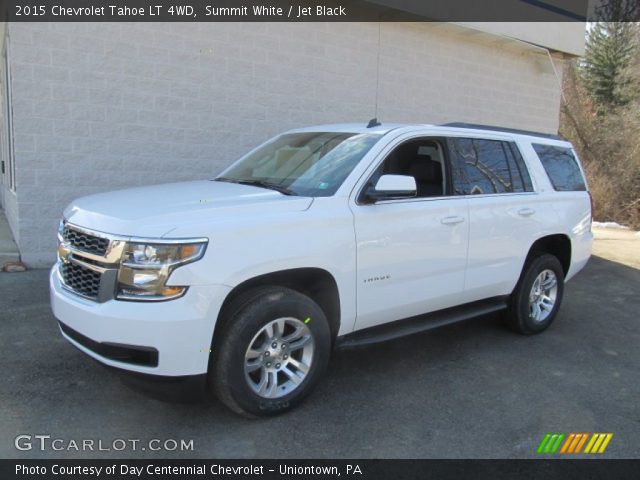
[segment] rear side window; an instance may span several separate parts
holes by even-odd
[[[583,176],[576,159],[571,149],[557,146],[538,144],[532,144],[553,186],[556,191],[585,191],[586,187]]]
[[[459,195],[486,194],[525,192],[532,191],[531,180],[516,145],[504,141],[464,138],[451,138],[449,142],[454,192]]]

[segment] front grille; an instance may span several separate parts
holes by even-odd
[[[61,276],[64,284],[75,292],[86,297],[97,299],[99,293],[101,274],[92,270],[76,264],[70,263],[63,263],[61,266]]]
[[[104,256],[107,251],[109,245],[109,241],[108,239],[95,236],[76,230],[65,225],[62,235],[64,241],[72,247],[85,252],[100,256]]]

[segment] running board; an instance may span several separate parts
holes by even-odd
[[[339,337],[337,343],[337,348],[348,348],[365,346],[394,339],[470,319],[506,309],[508,304],[508,296],[504,296],[483,300],[396,321],[385,324],[364,329]]]

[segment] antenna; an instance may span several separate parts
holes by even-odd
[[[378,42],[376,64],[376,79],[375,96],[374,117],[377,117],[378,113],[378,98],[379,88],[380,66],[380,60],[381,38],[381,25],[382,23],[379,16],[378,29]]]
[[[382,123],[378,122],[377,118],[374,118],[370,120],[366,128],[371,128],[379,126],[381,126],[381,124]]]

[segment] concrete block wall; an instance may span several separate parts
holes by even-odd
[[[46,266],[55,260],[55,230],[63,208],[75,198],[97,192],[153,183],[210,178],[254,145],[285,129],[313,124],[354,121],[364,123],[374,116],[377,65],[379,60],[378,116],[382,121],[432,123],[458,121],[499,124],[551,132],[557,130],[560,92],[558,78],[541,70],[532,53],[514,48],[497,48],[464,36],[423,25],[401,24],[333,23],[292,24],[178,23],[165,24],[143,23],[12,23],[9,27],[17,188],[18,217],[14,225],[23,259],[29,266]]]

